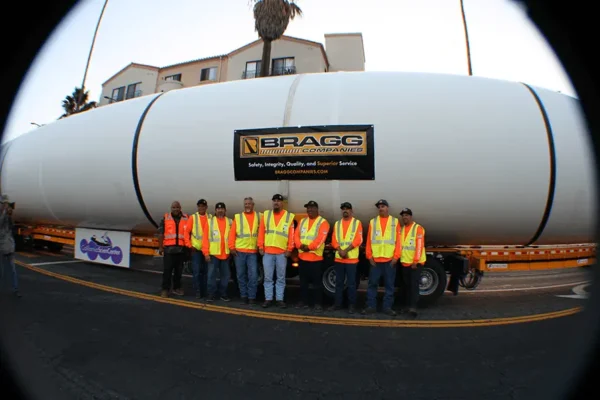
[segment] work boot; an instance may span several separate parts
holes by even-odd
[[[315,305],[314,310],[314,311],[318,312],[322,312],[323,311],[323,307],[320,305]]]
[[[166,290],[162,290],[160,294],[161,297],[163,298],[167,298],[168,296],[168,291]]]
[[[254,299],[249,299],[249,304],[252,306],[256,304],[256,300]]]
[[[390,316],[396,316],[397,314],[394,310],[390,308],[391,309],[387,309],[383,311],[386,314]]]
[[[196,292],[196,297],[197,299],[201,299],[202,297],[200,292]]]
[[[182,288],[180,288],[175,290],[174,289],[173,293],[178,296],[184,296],[184,292]]]
[[[229,297],[226,295],[224,295],[220,297],[221,300],[226,302],[230,302],[231,301]]]
[[[333,311],[338,311],[342,309],[342,307],[337,305],[333,305],[329,307],[328,311],[335,312]]]
[[[208,296],[206,301],[209,302],[214,302],[216,298],[216,296],[212,295],[210,295]]]
[[[417,312],[416,308],[411,308],[410,307],[409,312],[412,317],[416,317],[418,316],[418,312]]]
[[[265,300],[265,301],[262,305],[263,308],[267,308],[271,306],[272,302],[271,300]]]
[[[365,307],[367,308],[363,309],[361,313],[362,315],[373,314],[376,312],[376,309],[371,307]]]
[[[248,298],[246,297],[241,297],[241,303],[244,304],[248,304],[249,302]]]
[[[22,297],[18,290],[14,290],[13,293],[14,296],[18,298],[21,298]]]
[[[277,301],[277,305],[281,308],[283,309],[287,308],[287,306],[285,302],[283,301]]]
[[[353,305],[349,305],[349,310],[347,311],[351,314],[354,314],[356,310],[355,311],[355,306]]]

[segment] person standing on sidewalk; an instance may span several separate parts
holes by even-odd
[[[277,304],[281,308],[287,307],[284,301],[284,295],[286,280],[287,259],[294,248],[294,214],[283,209],[283,196],[280,194],[276,194],[272,197],[273,209],[265,211],[261,220],[259,231],[258,244],[259,252],[263,257],[265,301],[261,307],[266,308],[271,305],[273,298],[273,279],[275,270],[277,274],[276,288],[275,286]]]
[[[183,296],[184,292],[181,286],[181,278],[183,269],[183,265],[190,247],[189,218],[187,214],[182,213],[179,201],[174,201],[171,205],[171,212],[164,215],[161,221],[158,229],[159,239],[159,254],[163,255],[163,276],[161,297],[167,297],[172,284],[173,293],[179,296]]]
[[[244,200],[244,212],[235,214],[229,236],[229,249],[234,258],[236,269],[237,278],[241,299],[244,304],[255,305],[258,281],[258,261],[257,257],[258,249],[257,240],[261,214],[254,211],[254,201],[252,197],[246,197]]]
[[[312,284],[315,303],[314,311],[322,311],[322,268],[323,254],[325,246],[325,241],[329,233],[330,227],[328,221],[319,215],[318,203],[312,200],[303,206],[306,208],[308,217],[303,218],[300,222],[296,230],[294,243],[298,250],[300,283],[301,295],[301,302],[297,304],[296,308],[308,308],[310,303],[309,298],[309,284]]]
[[[376,312],[377,289],[382,275],[384,279],[385,291],[383,303],[383,312],[393,317],[397,314],[392,308],[394,300],[396,272],[396,267],[400,254],[400,243],[399,238],[401,226],[397,218],[389,215],[389,204],[386,200],[382,199],[375,204],[379,211],[379,215],[370,220],[368,234],[366,250],[366,256],[370,264],[369,280],[367,294],[367,306],[362,312],[362,314],[371,314]]]
[[[10,271],[13,294],[17,297],[21,297],[18,285],[18,277],[16,269],[14,256],[16,246],[14,236],[12,215],[14,208],[14,203],[10,203],[8,195],[3,195],[0,197],[1,201],[0,222],[0,273],[2,278],[7,275],[7,271]]]
[[[402,265],[403,290],[405,295],[405,301],[401,313],[409,313],[416,318],[417,314],[417,304],[419,297],[419,279],[421,275],[422,268],[426,262],[425,239],[425,229],[419,224],[413,221],[413,215],[412,210],[408,208],[404,208],[400,213],[403,223],[403,227],[399,236],[400,252],[400,261]]]
[[[226,302],[231,301],[227,294],[227,290],[230,278],[230,253],[228,243],[229,235],[232,222],[226,215],[226,205],[222,202],[215,204],[215,215],[209,221],[208,231],[203,240],[203,254],[205,254],[205,260],[208,264],[208,297],[207,301],[213,302],[220,293],[220,299]],[[219,287],[217,289],[216,277],[217,269],[220,277]]]
[[[363,241],[363,229],[361,221],[353,217],[353,211],[351,203],[345,202],[341,204],[342,216],[341,221],[336,221],[332,237],[332,246],[336,250],[335,259],[336,286],[335,293],[335,304],[329,309],[333,312],[342,308],[344,287],[344,279],[347,283],[347,291],[349,311],[352,315],[355,311],[357,289],[356,280],[356,276],[359,257],[359,248]]]
[[[207,202],[204,198],[197,201],[197,212],[190,217],[189,226],[191,246],[191,250],[193,278],[193,288],[198,299],[207,298],[207,275],[208,265],[206,261],[205,256],[202,250],[204,236],[208,231],[208,220],[213,216],[207,213]]]

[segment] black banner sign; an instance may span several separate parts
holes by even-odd
[[[375,180],[374,155],[374,125],[336,125],[334,126],[310,126],[239,130],[234,131],[234,173],[236,181],[295,180]]]

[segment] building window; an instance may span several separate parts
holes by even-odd
[[[135,97],[139,97],[141,94],[141,90],[139,90],[139,85],[140,87],[141,82],[137,82],[139,83],[132,84],[127,86],[127,88],[126,99],[130,99]]]
[[[200,81],[216,81],[217,79],[217,67],[213,67],[209,68],[205,68],[201,70],[200,79]]]
[[[246,63],[246,68],[243,74],[243,78],[245,79],[249,79],[254,78],[260,76],[261,65],[261,61],[250,61]]]
[[[113,89],[111,99],[112,97],[112,101],[120,101],[124,100],[125,88],[125,86],[121,87]]]
[[[287,57],[285,58],[272,59],[272,70],[271,75],[281,75],[294,74],[296,73],[295,62],[295,57]]]
[[[166,81],[177,81],[181,82],[182,74],[180,73],[181,74],[176,74],[168,76],[167,76],[163,79]]]

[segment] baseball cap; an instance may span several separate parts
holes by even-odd
[[[283,201],[284,199],[282,195],[280,194],[275,194],[274,196],[273,194],[272,200],[278,200]]]
[[[389,207],[389,203],[384,199],[380,199],[375,205],[377,208],[380,205],[384,205]]]
[[[305,208],[310,207],[314,207],[318,208],[319,207],[317,202],[316,202],[312,200],[311,200],[305,204],[304,205]]]
[[[220,208],[226,209],[226,207],[225,203],[221,202],[218,202],[217,204],[216,202],[215,209]]]
[[[348,202],[345,202],[341,204],[340,209],[345,209],[343,208],[352,209],[352,204]]]
[[[412,216],[413,214],[411,209],[407,208],[403,208],[400,213],[400,215],[401,215],[405,214],[410,215]]]
[[[199,201],[198,199],[197,205],[205,205],[205,206],[207,205],[207,201],[204,199],[200,199]]]

